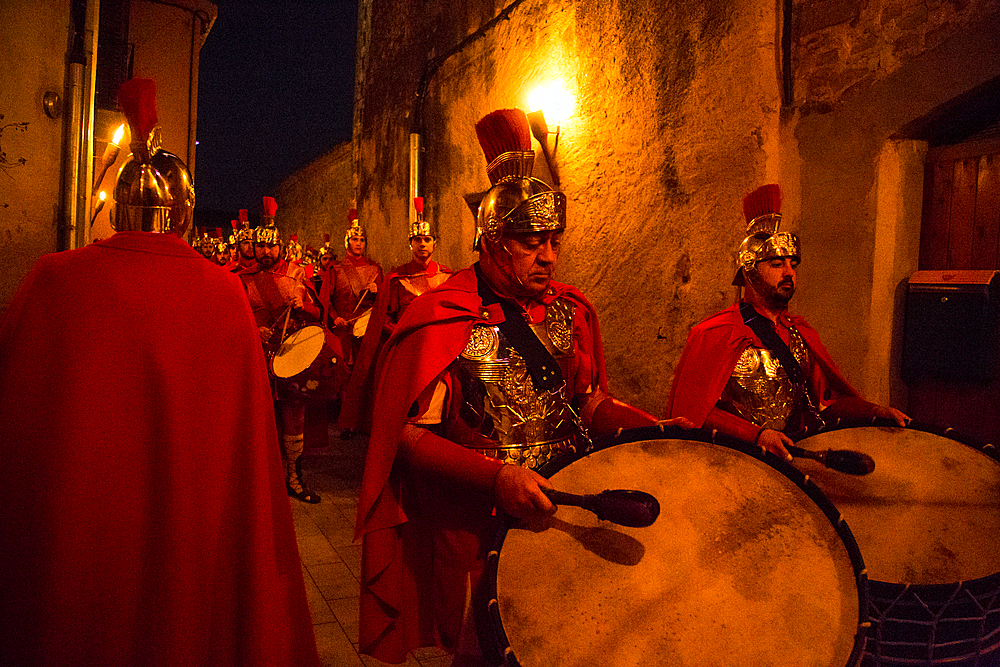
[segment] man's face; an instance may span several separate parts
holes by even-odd
[[[348,241],[348,253],[355,257],[359,257],[364,254],[366,246],[366,241],[365,237],[359,236],[352,236]]]
[[[275,265],[280,258],[281,248],[280,244],[271,244],[263,242],[258,242],[254,244],[254,256],[259,265],[263,269],[267,269]]]
[[[785,308],[794,294],[796,285],[797,267],[800,259],[793,257],[784,257],[765,260],[756,263],[755,268],[759,278],[751,283],[753,287],[770,306],[779,309]]]
[[[214,256],[214,261],[221,266],[226,264],[229,260],[229,252],[228,247],[224,247],[217,250]]]
[[[240,256],[241,256],[246,260],[255,260],[254,251],[254,242],[249,240],[239,241],[238,247]]]
[[[562,240],[563,232],[561,230],[505,236],[493,251],[493,257],[502,267],[510,283],[510,288],[520,296],[537,297],[544,293],[552,279],[557,263]]]
[[[328,253],[323,255],[319,258],[319,264],[322,270],[327,270],[332,260],[332,254]]]
[[[435,241],[434,237],[427,235],[418,235],[410,238],[410,243],[413,259],[423,264],[428,261],[435,247]]]

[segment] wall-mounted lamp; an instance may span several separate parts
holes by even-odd
[[[99,194],[99,200],[95,207],[91,217],[90,223],[90,227],[92,227],[95,221],[97,216],[103,208],[105,204],[107,195],[105,191],[101,190]]]
[[[561,122],[573,114],[574,108],[574,101],[561,82],[556,81],[537,88],[529,95],[528,102],[532,112],[526,113],[532,134],[540,145],[555,187],[559,188],[559,180],[554,161],[554,156],[558,147]],[[550,151],[549,145],[549,137],[552,133],[556,136]],[[550,131],[549,123],[553,123],[557,126],[555,132]]]
[[[103,154],[99,168],[95,173],[94,181],[92,189],[92,196],[96,194],[103,180],[108,169],[116,160],[119,154],[120,149],[119,147],[125,132],[125,124],[123,123],[117,129],[112,139],[111,143],[107,145]]]

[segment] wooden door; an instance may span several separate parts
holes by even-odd
[[[921,270],[1000,269],[1000,139],[992,139],[930,149],[925,168],[924,195],[919,264]],[[1000,379],[985,385],[973,383],[922,378],[909,383],[910,392],[908,414],[918,420],[956,429],[986,442],[1000,443]]]

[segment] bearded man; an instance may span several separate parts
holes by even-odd
[[[531,176],[533,157],[527,120],[521,110],[498,110],[481,119],[476,128],[489,165],[487,170],[493,185],[479,206],[475,245],[480,261],[412,301],[380,355],[377,372],[375,410],[357,516],[356,534],[363,538],[360,610],[360,650],[386,662],[401,662],[412,648],[436,644],[456,654],[454,665],[482,663],[468,601],[478,587],[488,543],[497,528],[496,508],[518,518],[539,518],[556,512],[542,490],[551,485],[533,469],[551,460],[583,450],[590,436],[657,423],[654,417],[614,399],[608,392],[602,343],[596,313],[579,290],[553,280],[566,224],[566,196]]]
[[[779,185],[770,183],[747,195],[743,203],[748,234],[738,250],[739,265],[733,284],[745,287],[742,301],[694,326],[675,372],[668,413],[687,417],[695,424],[759,445],[783,459],[792,460],[786,448],[794,438],[822,427],[824,420],[888,418],[905,427],[909,418],[897,409],[864,401],[842,375],[812,327],[802,317],[789,314],[788,305],[795,291],[800,252],[798,237],[788,232],[779,232],[781,193]]]
[[[188,169],[178,157],[160,148],[152,80],[134,79],[123,84],[118,98],[131,128],[132,154],[119,172],[110,215],[116,234],[86,247],[43,256],[21,286],[0,321],[0,442],[6,451],[0,475],[0,656],[3,665],[140,665],[291,666],[319,665],[290,510],[284,490],[267,374],[256,327],[239,279],[205,260],[181,238],[193,215],[194,189]]]
[[[410,262],[393,269],[386,278],[378,294],[346,391],[338,422],[342,438],[349,439],[358,428],[369,433],[373,398],[374,361],[409,304],[419,296],[443,283],[452,275],[453,271],[431,259],[437,240],[429,223],[424,218],[422,197],[415,197],[414,204],[417,220],[409,226]]]
[[[321,319],[321,311],[306,285],[304,269],[283,259],[280,233],[274,223],[276,204],[272,197],[264,197],[263,227],[256,228],[254,250],[257,270],[239,273],[246,288],[253,314],[258,326],[261,340],[270,354],[274,354],[285,341],[286,334],[307,323],[318,323]],[[275,379],[272,383],[279,424],[286,477],[287,494],[303,502],[318,503],[321,499],[320,495],[306,486],[303,480],[301,466],[304,438],[306,403],[314,399],[300,385]],[[331,335],[326,335],[326,344],[335,350],[333,358],[323,370],[326,381],[336,386],[337,391],[346,379],[338,343]]]

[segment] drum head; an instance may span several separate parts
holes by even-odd
[[[272,370],[275,376],[281,378],[290,378],[307,369],[319,355],[325,343],[325,333],[321,326],[306,326],[287,336],[279,348],[272,361]]]
[[[352,323],[352,334],[354,337],[361,338],[365,335],[370,318],[372,309],[368,309]]]
[[[796,484],[760,460],[726,447],[686,440],[650,440],[612,446],[575,461],[551,477],[554,488],[583,495],[607,489],[628,488],[649,492],[659,499],[662,514],[650,528],[628,528],[597,520],[592,513],[565,505],[537,531],[511,527],[500,550],[496,584],[499,616],[516,658],[525,667],[616,665],[783,665],[841,667],[852,663],[860,614],[858,585],[848,550],[826,515]]]
[[[802,440],[799,445],[808,450],[846,449],[864,452],[875,460],[875,471],[861,478],[828,470],[817,462],[801,459],[795,465],[808,474],[842,512],[854,535],[867,564],[869,579],[885,582],[917,584],[942,584],[980,578],[1000,571],[1000,553],[995,544],[1000,531],[1000,464],[977,449],[951,439],[920,430],[896,428],[867,427],[832,430]]]

